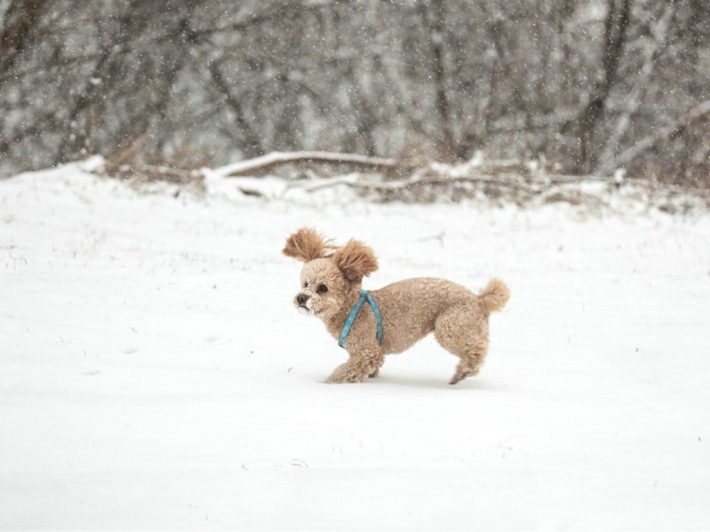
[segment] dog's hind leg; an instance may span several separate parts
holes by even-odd
[[[435,322],[435,336],[440,345],[445,349],[460,358],[454,375],[449,384],[455,384],[467,377],[477,375],[483,363],[488,350],[488,325],[486,317],[481,315],[478,309],[473,309],[467,306],[462,306],[447,311],[438,316]]]
[[[450,381],[452,385],[470,376],[474,376],[478,374],[483,363],[487,352],[487,341],[480,341],[475,343],[462,354],[454,353],[461,357],[456,369],[456,372]]]

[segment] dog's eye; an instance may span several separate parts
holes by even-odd
[[[317,288],[316,292],[320,294],[325,293],[328,291],[328,287],[326,285],[322,284],[320,284]]]

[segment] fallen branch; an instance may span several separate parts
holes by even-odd
[[[334,165],[346,165],[377,170],[387,170],[400,167],[400,163],[393,159],[387,158],[369,157],[360,155],[329,152],[314,151],[310,152],[275,152],[259,157],[235,163],[213,170],[214,175],[220,177],[231,177],[251,175],[268,171],[276,167],[293,163],[320,163]]]
[[[514,165],[504,164],[498,167],[491,163],[465,169],[436,164],[415,171],[410,177],[403,179],[383,179],[379,173],[364,174],[356,172],[336,177],[292,181],[286,184],[283,193],[293,190],[300,190],[310,194],[321,190],[342,186],[362,192],[375,201],[388,201],[395,200],[410,203],[430,202],[446,198],[452,201],[459,199],[476,197],[481,193],[491,199],[506,199],[521,205],[533,202],[551,203],[564,202],[576,205],[598,202],[594,193],[588,191],[608,189],[611,184],[621,185],[622,181],[616,177],[551,175],[525,168],[523,172],[516,174]],[[585,189],[582,185],[586,183],[600,184],[602,188]],[[485,172],[479,171],[485,167]]]
[[[498,172],[476,174],[456,175],[439,174],[430,169],[414,173],[409,179],[389,180],[380,180],[370,177],[363,179],[363,174],[355,173],[329,178],[305,181],[293,181],[288,183],[285,190],[296,188],[310,192],[341,185],[356,189],[379,191],[398,191],[423,186],[437,186],[467,183],[519,190],[531,194],[537,194],[548,190],[550,186],[569,185],[579,184],[584,182],[599,183],[607,183],[618,182],[616,177],[592,176],[546,175],[538,182],[528,182],[521,176],[516,177],[514,173],[507,173],[507,177],[502,178]]]
[[[442,176],[420,176],[416,175],[404,180],[383,181],[371,179],[362,180],[362,175],[357,173],[331,178],[326,178],[315,181],[295,181],[288,184],[286,190],[293,188],[298,188],[308,192],[312,192],[323,189],[340,185],[344,185],[354,189],[384,191],[399,191],[421,186],[432,186],[447,185],[459,183],[470,183],[512,188],[532,193],[536,190],[523,181],[504,180],[487,176],[458,176],[454,177]]]

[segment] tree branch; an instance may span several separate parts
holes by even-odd
[[[602,165],[598,170],[602,173],[607,173],[612,171],[616,168],[623,166],[634,160],[652,149],[661,142],[676,137],[684,131],[690,124],[707,116],[710,115],[710,100],[707,100],[690,109],[678,122],[662,129],[655,134],[644,137],[633,145],[622,152],[618,156]]]
[[[396,160],[388,158],[369,157],[360,155],[317,151],[310,152],[275,152],[259,157],[231,164],[214,170],[215,175],[223,177],[231,177],[249,175],[256,173],[262,173],[283,165],[294,163],[318,163],[334,165],[346,164],[347,165],[382,170],[395,169],[401,166]]]

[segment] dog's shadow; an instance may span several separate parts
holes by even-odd
[[[478,378],[472,378],[466,379],[454,385],[449,384],[446,377],[442,378],[427,376],[411,376],[382,373],[376,377],[365,381],[374,385],[377,384],[397,386],[405,386],[411,388],[422,388],[442,390],[446,389],[455,390],[497,391],[502,389],[493,382]]]

